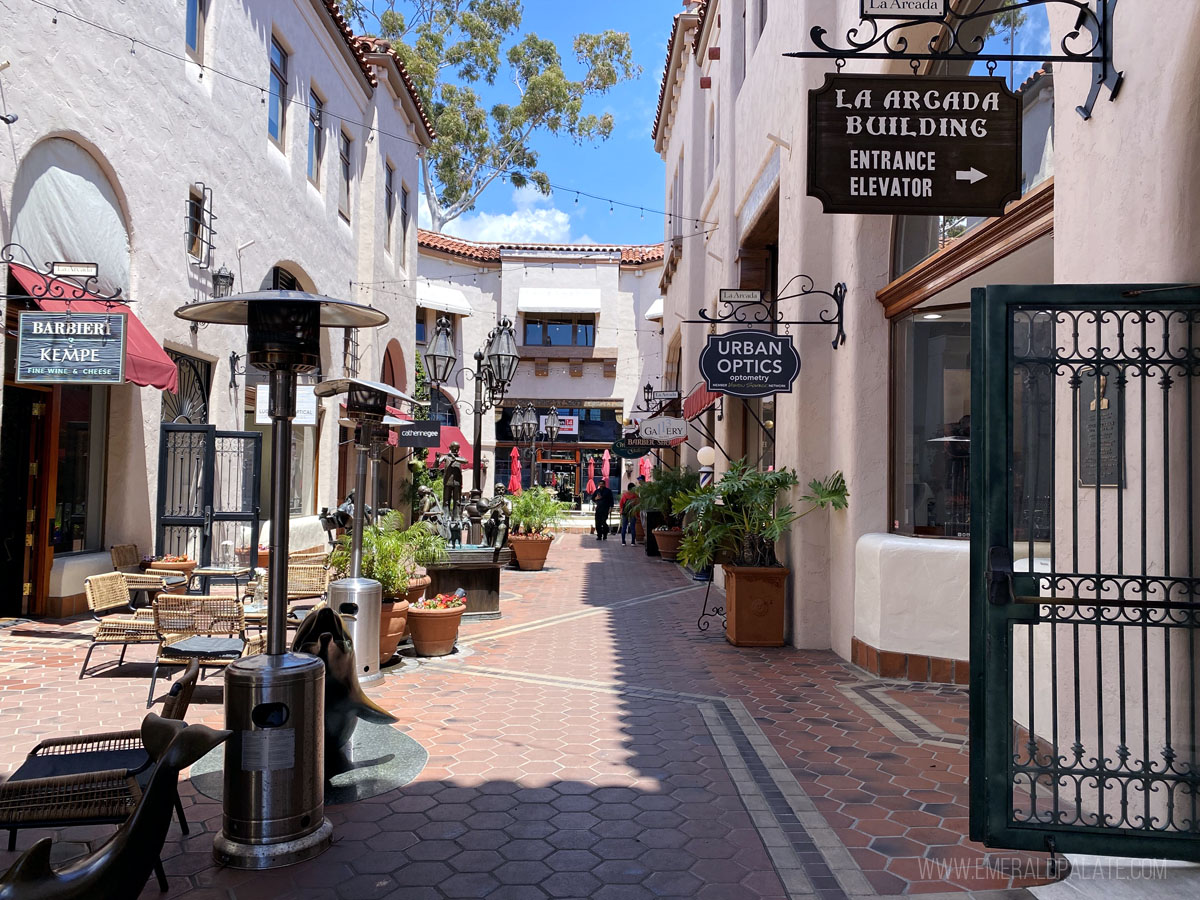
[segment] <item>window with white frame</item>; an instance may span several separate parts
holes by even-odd
[[[339,198],[339,214],[349,222],[350,216],[351,160],[351,137],[344,131],[339,131],[339,171],[340,175]]]
[[[287,96],[288,54],[276,38],[272,38],[270,49],[270,70],[268,108],[268,130],[270,137],[282,147],[284,142]]]
[[[322,165],[324,149],[323,128],[323,102],[315,90],[310,90],[309,97],[308,120],[308,149],[307,172],[309,180],[319,188]]]
[[[204,53],[204,34],[208,0],[186,0],[185,44],[189,54],[197,61],[203,63]]]

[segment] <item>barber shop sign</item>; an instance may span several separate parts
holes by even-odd
[[[709,336],[699,358],[699,370],[708,390],[733,396],[750,398],[767,396],[777,393],[790,393],[801,368],[800,357],[793,344],[792,336],[752,330],[744,330]]]

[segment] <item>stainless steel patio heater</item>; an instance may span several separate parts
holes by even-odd
[[[382,425],[387,415],[388,400],[412,401],[407,395],[390,385],[353,378],[342,378],[323,382],[314,389],[316,396],[323,398],[347,394],[345,417],[356,429],[355,445],[356,459],[355,501],[353,511],[350,574],[329,584],[329,604],[343,616],[351,635],[360,684],[382,679],[379,663],[380,622],[382,606],[382,587],[378,581],[362,577],[362,552],[368,457],[373,447],[386,439],[386,429]]]
[[[321,327],[374,327],[388,322],[388,315],[372,308],[305,292],[276,290],[249,293],[193,303],[175,310],[176,317],[193,322],[247,326],[247,362],[268,374],[272,451],[271,512],[267,638],[266,654],[240,659],[225,668],[226,727],[234,732],[225,747],[223,829],[214,842],[214,858],[223,865],[248,869],[263,869],[289,865],[317,855],[329,847],[333,828],[323,814],[323,771],[324,665],[315,655],[288,652],[286,636],[291,466],[291,422],[296,412],[296,375],[319,367]]]

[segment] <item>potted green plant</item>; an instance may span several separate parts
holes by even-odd
[[[543,569],[553,536],[548,531],[558,526],[565,505],[559,502],[551,490],[541,487],[532,487],[511,498],[511,531],[508,538],[518,569],[535,571]]]
[[[740,459],[715,483],[686,492],[674,500],[674,513],[687,519],[678,559],[690,568],[700,570],[716,562],[722,563],[726,588],[726,638],[736,646],[783,646],[785,635],[785,584],[790,570],[780,564],[775,554],[775,543],[797,519],[822,508],[844,509],[848,503],[848,492],[842,472],[809,482],[809,492],[799,499],[809,506],[798,512],[789,503],[778,504],[778,496],[800,484],[794,470],[760,471]]]
[[[466,607],[465,593],[461,588],[454,594],[443,593],[416,601],[409,610],[409,619],[414,650],[419,656],[428,657],[444,656],[452,653],[457,639],[460,623]]]
[[[685,467],[656,469],[651,479],[640,484],[636,490],[639,514],[646,515],[646,545],[648,554],[653,555],[654,548],[664,560],[675,560],[683,535],[681,524],[682,517],[674,512],[674,502],[676,498],[699,487],[699,474]]]
[[[405,633],[411,604],[420,599],[431,580],[423,567],[448,559],[445,541],[424,522],[406,528],[399,512],[391,511],[376,524],[364,526],[362,576],[381,582],[383,600],[380,623],[380,665],[392,657]],[[352,537],[344,533],[330,556],[330,565],[342,578],[349,573]]]

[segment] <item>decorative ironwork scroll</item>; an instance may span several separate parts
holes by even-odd
[[[39,266],[25,247],[16,243],[9,243],[0,248],[0,263],[15,263],[36,272],[43,280],[41,284],[34,285],[30,295],[35,299],[47,299],[67,302],[87,300],[102,303],[109,307],[130,302],[122,296],[122,288],[117,288],[113,294],[102,294],[98,288],[98,275],[80,276],[55,274],[50,261]],[[0,291],[0,297],[7,299],[18,299],[26,295],[9,295]],[[18,251],[28,262],[21,262],[16,255]]]
[[[844,46],[837,46],[827,40],[828,30],[821,26],[813,26],[809,36],[818,50],[788,52],[783,55],[794,58],[833,59],[840,69],[849,59],[910,60],[915,70],[919,61],[983,61],[992,72],[999,63],[1021,62],[1082,63],[1097,67],[1092,90],[1086,103],[1076,109],[1085,119],[1089,118],[1101,85],[1107,86],[1114,100],[1124,76],[1113,67],[1113,38],[1112,17],[1118,0],[1086,0],[1020,0],[1002,8],[1006,12],[1035,7],[1067,8],[1075,14],[1074,25],[1048,54],[997,53],[985,51],[987,26],[998,9],[981,3],[950,8],[941,26],[924,45],[910,46],[910,28],[930,25],[930,20],[919,16],[891,19],[866,18],[846,32]]]
[[[844,318],[844,303],[847,290],[845,283],[839,283],[830,291],[817,290],[811,276],[799,273],[786,283],[777,297],[767,297],[758,291],[721,290],[716,313],[710,313],[705,309],[698,310],[698,319],[682,320],[688,324],[784,325],[833,325],[836,330],[832,345],[834,349],[845,343]],[[779,309],[780,301],[809,297],[825,297],[827,301],[812,319],[787,319]],[[796,293],[782,294],[798,279],[801,287]]]

